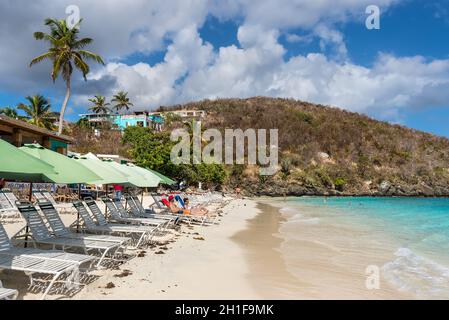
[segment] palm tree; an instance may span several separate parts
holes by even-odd
[[[121,91],[114,95],[112,100],[110,101],[116,104],[112,107],[116,109],[117,113],[118,112],[123,109],[129,110],[130,108],[130,106],[134,106],[130,101],[130,100],[127,95],[128,95],[128,92]]]
[[[66,94],[61,108],[58,134],[62,133],[63,124],[65,111],[71,94],[71,78],[74,67],[82,72],[84,78],[87,82],[87,75],[91,69],[85,60],[91,60],[104,65],[103,59],[98,55],[83,49],[94,41],[90,38],[85,38],[79,39],[79,27],[81,20],[72,28],[68,27],[65,20],[45,19],[45,25],[50,27],[50,34],[42,32],[35,32],[34,36],[36,40],[43,40],[49,42],[49,48],[47,52],[33,59],[30,64],[30,67],[42,61],[47,59],[53,62],[51,76],[54,83],[60,73],[66,85]]]
[[[93,103],[93,106],[89,108],[89,110],[97,114],[108,114],[110,110],[107,106],[111,105],[109,104],[111,103],[106,103],[106,98],[103,96],[96,96],[93,98],[88,100]]]
[[[0,110],[0,114],[4,114],[4,115],[15,119],[19,118],[19,116],[15,108],[8,106],[1,109]]]
[[[42,127],[48,129],[53,129],[53,122],[52,122],[54,114],[51,110],[51,106],[47,99],[40,95],[33,96],[27,96],[26,99],[30,103],[27,105],[22,103],[17,106],[17,109],[24,111],[27,117],[28,122],[37,126]]]

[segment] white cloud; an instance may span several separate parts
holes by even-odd
[[[93,50],[103,55],[108,61],[107,67],[95,67],[86,85],[75,78],[73,104],[84,104],[94,93],[110,96],[117,90],[127,90],[139,110],[206,98],[231,97],[247,97],[258,95],[294,98],[338,106],[357,111],[368,112],[375,109],[387,115],[398,115],[398,109],[409,106],[437,106],[447,104],[449,96],[449,60],[427,60],[422,57],[396,57],[381,53],[371,68],[352,63],[348,58],[344,37],[336,26],[347,21],[359,20],[364,27],[365,8],[372,0],[285,0],[279,1],[259,0],[256,5],[251,0],[181,0],[173,1],[151,0],[136,0],[128,2],[116,0],[100,1],[76,0],[84,20],[81,33],[95,39]],[[0,55],[0,85],[3,90],[14,90],[29,94],[38,89],[56,88],[62,92],[63,84],[53,86],[49,79],[48,66],[43,65],[29,70],[27,65],[32,57],[46,50],[44,45],[32,39],[32,31],[44,30],[43,21],[48,16],[63,17],[66,5],[73,4],[73,0],[33,1],[0,1],[0,35],[4,43]],[[240,22],[237,35],[239,45],[216,48],[202,40],[198,32],[209,14],[224,19],[232,19]],[[288,42],[310,41],[311,37],[318,37],[324,52],[331,52],[330,57],[320,52],[291,57],[288,61],[284,60],[286,50],[278,41],[283,34]],[[151,53],[157,50],[166,50],[164,61],[154,65],[141,62],[133,65],[122,64],[120,60],[135,52]],[[383,8],[383,12],[400,0],[378,0],[376,4]],[[294,30],[301,30],[301,36],[295,35]]]

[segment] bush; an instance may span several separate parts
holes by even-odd
[[[346,182],[343,178],[339,177],[335,179],[334,183],[335,189],[339,191],[343,191],[346,184]]]

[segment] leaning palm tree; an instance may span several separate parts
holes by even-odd
[[[130,100],[127,95],[128,95],[128,93],[123,91],[121,91],[114,95],[112,100],[111,101],[116,104],[112,107],[118,112],[122,110],[123,109],[129,110],[131,106],[135,106],[130,102]]]
[[[25,100],[28,100],[29,104],[24,104],[22,103],[17,106],[17,109],[24,111],[26,115],[26,120],[30,123],[35,125],[41,127],[48,129],[53,129],[53,124],[54,114],[51,110],[51,106],[47,99],[40,95],[36,95],[34,96],[27,96]]]
[[[72,28],[68,27],[65,20],[45,19],[45,25],[50,27],[50,34],[42,32],[35,32],[34,36],[36,40],[43,40],[49,43],[49,50],[45,53],[33,59],[30,64],[30,67],[44,60],[48,59],[53,63],[52,67],[51,76],[54,83],[60,73],[66,85],[66,94],[61,108],[58,133],[62,133],[64,117],[65,112],[71,93],[71,78],[74,67],[82,72],[84,78],[87,82],[87,75],[91,69],[85,60],[90,60],[104,65],[102,58],[98,55],[83,49],[94,41],[89,38],[85,38],[79,39],[79,27],[81,20]]]
[[[94,105],[88,109],[97,114],[108,114],[110,110],[108,107],[110,104],[111,103],[106,103],[106,98],[103,96],[96,96],[93,98],[88,100]]]

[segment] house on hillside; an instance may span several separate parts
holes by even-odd
[[[129,114],[97,114],[93,113],[87,114],[82,114],[78,115],[83,119],[86,119],[93,128],[101,128],[106,124],[110,125],[113,129],[123,130],[131,126],[150,127],[157,131],[161,131],[166,121],[167,114],[172,114],[180,117],[182,121],[188,121],[193,119],[200,120],[206,116],[206,112],[202,110],[174,110],[176,111],[162,112],[136,111]]]

